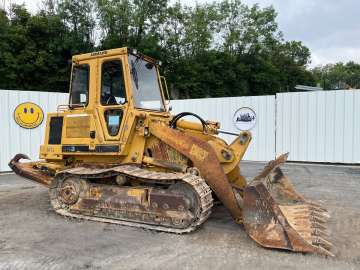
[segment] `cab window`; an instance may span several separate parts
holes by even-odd
[[[89,65],[79,65],[73,66],[71,83],[70,96],[70,105],[87,105],[88,103],[89,89]]]
[[[157,66],[141,57],[130,54],[129,57],[129,63],[132,81],[132,94],[134,99],[135,107],[143,109],[165,111],[162,96],[158,75]]]
[[[113,60],[111,61],[107,61],[102,64],[102,73],[101,96],[101,104],[105,106],[110,105],[118,105],[126,103],[126,95],[123,74],[122,64],[120,60]]]
[[[105,118],[109,135],[112,136],[116,136],[119,132],[123,115],[123,111],[120,109],[116,109],[118,110],[109,110],[105,111]]]

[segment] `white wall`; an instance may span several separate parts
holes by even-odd
[[[340,90],[336,91],[323,91],[300,93],[285,93],[277,94],[276,137],[276,153],[290,152],[289,160],[298,161],[326,162],[339,163],[360,163],[360,90]]]
[[[46,117],[46,113],[51,112],[56,112],[57,106],[60,104],[68,104],[68,94],[47,92],[20,91],[4,90],[0,90],[0,106],[1,110],[0,117],[0,171],[9,171],[10,169],[7,164],[14,155],[18,153],[22,153],[26,154],[33,159],[38,159],[39,151],[39,147],[43,140]],[[13,115],[16,107],[23,102],[32,102],[40,106],[44,113],[44,119],[41,125],[34,129],[25,129],[16,124]]]
[[[197,99],[185,100],[177,100],[171,101],[170,105],[173,107],[173,113],[177,113],[186,111],[196,113],[204,119],[207,120],[219,121],[221,124],[221,129],[229,132],[239,133],[240,131],[236,129],[233,123],[233,115],[240,107],[250,107],[257,113],[257,125],[251,130],[253,137],[253,139],[244,157],[245,160],[266,161],[273,159],[275,156],[275,96],[255,96],[253,97],[242,97],[220,98]],[[232,142],[236,137],[229,135],[221,135],[228,143]],[[194,121],[199,121],[194,118],[193,117]]]
[[[250,107],[257,113],[257,124],[252,131],[253,139],[245,156],[244,160],[265,161],[273,159],[276,154],[290,152],[289,160],[296,161],[349,163],[360,163],[360,90],[346,90],[344,91],[328,91],[293,93],[283,93],[272,96],[218,98],[183,100],[175,100],[170,103],[173,108],[172,114],[186,111],[193,112],[199,115],[206,120],[220,121],[222,130],[238,133],[232,121],[235,111],[241,107]],[[0,171],[8,171],[8,161],[17,153],[26,153],[33,159],[37,159],[40,145],[43,141],[46,113],[56,111],[58,105],[67,104],[68,94],[44,92],[18,91],[0,90]],[[30,130],[22,128],[15,123],[13,116],[16,106],[24,102],[32,102],[38,104],[44,111],[44,121],[40,127]],[[221,135],[229,144],[235,137],[228,135]]]

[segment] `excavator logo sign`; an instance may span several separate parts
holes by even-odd
[[[14,119],[17,124],[22,127],[28,129],[32,129],[38,127],[42,123],[44,116],[44,114],[41,108],[36,104],[29,102],[24,102],[26,103],[22,103],[17,106],[14,112]]]
[[[248,107],[242,107],[236,111],[233,117],[233,122],[235,126],[238,130],[245,131],[247,131],[253,128],[256,124],[256,114],[254,110]]]

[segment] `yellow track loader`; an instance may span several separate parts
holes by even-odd
[[[166,103],[167,88],[165,78],[159,75],[159,62],[132,49],[121,48],[73,56],[69,104],[58,106],[57,112],[47,114],[45,140],[40,149],[40,160],[35,162],[19,162],[29,157],[18,153],[8,164],[15,173],[48,187],[51,204],[57,213],[66,216],[175,233],[191,232],[203,224],[211,213],[214,199],[220,201],[228,210],[236,223],[242,224],[249,236],[262,246],[306,253],[315,253],[331,255],[331,245],[328,241],[324,223],[328,215],[325,209],[305,199],[295,191],[289,180],[278,167],[286,161],[287,155],[282,155],[268,164],[249,184],[240,173],[239,164],[251,140],[251,133],[247,131],[236,134],[233,142],[228,144],[218,136],[221,132],[219,123],[203,120],[200,116],[188,112],[172,115]],[[194,121],[183,118],[190,115],[198,119]]]

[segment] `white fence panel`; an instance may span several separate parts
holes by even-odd
[[[272,160],[275,156],[275,96],[256,96],[252,97],[242,97],[220,98],[197,99],[183,100],[174,100],[170,103],[173,108],[173,112],[174,114],[187,111],[192,112],[197,114],[206,120],[212,120],[220,122],[222,130],[239,133],[233,123],[233,115],[240,107],[250,107],[256,112],[257,118],[257,125],[251,130],[253,137],[253,139],[244,157],[244,160],[264,161]],[[230,143],[236,138],[234,136],[221,134],[221,137]],[[197,121],[194,117],[193,121]]]
[[[360,90],[338,90],[336,91],[323,91],[303,93],[283,93],[277,94],[276,137],[276,153],[290,152],[289,160],[296,161],[326,162],[337,163],[360,163]]]
[[[0,137],[1,141],[0,146],[0,171],[9,171],[8,162],[15,154],[20,153],[26,154],[33,159],[38,159],[39,152],[39,148],[43,141],[45,129],[46,115],[47,113],[56,111],[58,105],[68,103],[68,94],[48,92],[26,91],[0,90],[0,106],[1,110],[0,119],[0,129],[1,133]],[[18,105],[25,102],[31,102],[40,106],[44,113],[44,119],[42,123],[39,127],[32,129],[25,129],[16,124],[13,115],[15,110]]]
[[[185,111],[194,112],[206,120],[220,121],[222,130],[239,133],[233,123],[233,115],[240,107],[250,107],[257,113],[257,124],[251,131],[253,135],[253,139],[245,156],[244,160],[265,161],[273,159],[276,154],[290,152],[289,160],[296,161],[321,162],[360,163],[360,90],[347,90],[345,91],[325,91],[298,93],[281,93],[274,96],[239,97],[178,100],[170,101],[174,114]],[[7,162],[17,153],[26,153],[33,159],[37,159],[40,145],[43,141],[46,113],[56,111],[58,104],[67,104],[68,94],[43,92],[0,90],[0,104],[2,111],[0,115],[0,171],[8,171]],[[15,108],[23,102],[32,102],[38,104],[44,112],[44,121],[37,129],[24,129],[16,124],[13,116]],[[229,135],[221,135],[229,144],[236,137]]]

